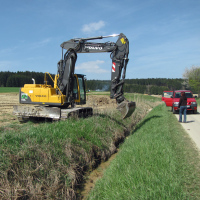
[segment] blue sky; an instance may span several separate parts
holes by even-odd
[[[185,68],[189,68],[194,65],[200,67],[200,1],[198,0],[106,0],[97,1],[91,0],[78,1],[59,0],[0,0],[1,4],[0,9],[0,71],[9,71],[13,72],[22,71],[29,71],[57,73],[57,63],[61,58],[61,51],[60,44],[63,42],[73,38],[100,36],[104,36],[113,34],[124,33],[129,40],[130,47],[129,52],[129,62],[127,68],[126,78],[181,78]],[[109,53],[99,53],[95,54],[78,54],[75,72],[84,74],[90,79],[109,80],[111,76],[111,69],[112,63]],[[98,42],[111,41],[116,41],[118,38],[109,38]]]

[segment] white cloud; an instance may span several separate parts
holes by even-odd
[[[108,73],[109,71],[101,68],[98,66],[106,62],[99,60],[96,61],[91,61],[82,63],[76,66],[76,70],[79,71],[83,71],[83,73],[93,73],[97,74]]]
[[[88,24],[83,25],[82,31],[85,33],[91,33],[96,31],[100,29],[105,26],[105,22],[101,20],[98,22],[96,22]]]

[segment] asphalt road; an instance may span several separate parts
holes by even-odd
[[[198,113],[196,114],[192,114],[188,113],[187,116],[187,123],[181,123],[182,126],[186,131],[192,139],[194,142],[198,150],[200,151],[200,107],[198,107]],[[175,114],[177,118],[178,121],[179,115],[180,114]],[[184,117],[185,116],[182,116],[182,120]]]

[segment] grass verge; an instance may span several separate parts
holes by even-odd
[[[103,178],[97,182],[94,189],[90,194],[89,199],[170,199],[200,199],[200,195],[199,156],[187,134],[177,122],[175,115],[174,117],[163,104],[154,108],[136,127],[131,136],[129,136],[121,146],[120,150],[116,158],[105,172]]]
[[[200,106],[200,98],[197,98],[196,101],[197,101],[197,105]]]

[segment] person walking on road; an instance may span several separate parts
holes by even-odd
[[[184,121],[183,122],[186,123],[186,119],[187,105],[187,98],[185,94],[185,92],[181,92],[181,96],[179,102],[179,107],[178,105],[179,109],[179,122],[182,122],[182,118],[182,114],[184,114]]]

